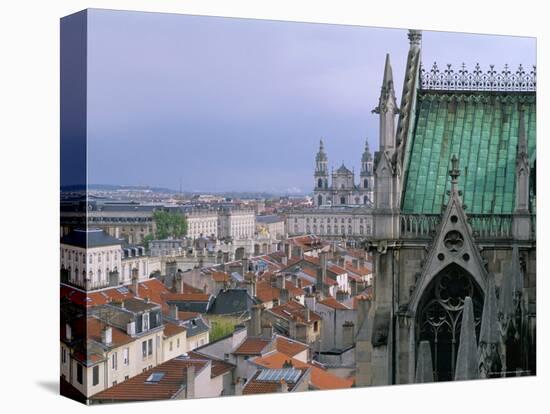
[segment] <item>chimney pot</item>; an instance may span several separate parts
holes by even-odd
[[[110,326],[106,326],[102,331],[102,343],[105,345],[111,345],[112,341],[112,329]]]

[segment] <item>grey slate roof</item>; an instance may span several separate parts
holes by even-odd
[[[113,245],[122,245],[123,241],[115,238],[102,230],[97,228],[90,228],[86,229],[76,229],[61,238],[61,243],[83,248],[89,248]]]
[[[285,220],[281,217],[277,215],[259,215],[261,216],[256,216],[256,221],[259,223],[270,224],[283,221]]]
[[[236,289],[226,289],[219,292],[212,305],[209,311],[210,314],[220,315],[241,314],[250,311],[251,306],[257,302],[249,295],[246,289]]]
[[[202,318],[203,317],[198,317],[185,321],[183,324],[186,330],[187,338],[195,336],[205,332],[209,330],[208,326]]]

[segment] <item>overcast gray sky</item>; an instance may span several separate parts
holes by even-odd
[[[320,137],[324,137],[330,166],[338,167],[343,162],[358,173],[364,142],[367,136],[372,150],[378,147],[378,120],[370,111],[376,106],[381,84],[385,54],[390,52],[399,101],[408,47],[407,30],[350,26],[102,10],[90,10],[88,24],[88,177],[91,184],[149,185],[178,189],[181,181],[184,191],[232,191],[309,192],[313,185],[314,159]],[[508,62],[514,72],[520,62],[529,67],[536,63],[536,41],[532,38],[435,32],[423,32],[422,59],[425,65],[465,62],[470,68],[478,61],[484,69],[493,63],[499,71]]]

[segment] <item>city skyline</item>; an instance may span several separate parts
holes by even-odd
[[[400,99],[407,50],[403,40],[406,30],[320,24],[95,10],[88,10],[88,177],[91,184],[161,187],[192,192],[260,192],[309,194],[313,187],[314,160],[320,138],[324,139],[331,167],[337,168],[343,163],[358,174],[361,155],[366,137],[374,153],[378,143],[378,121],[371,111],[378,103],[385,54],[390,52],[398,103]],[[507,62],[513,72],[521,62],[526,68],[535,63],[535,39],[458,33],[423,32],[423,61],[428,68],[436,60],[442,70],[448,61],[458,70],[463,59],[470,71],[478,61],[487,70],[492,63],[500,71]],[[127,160],[124,169],[118,168],[122,159]]]

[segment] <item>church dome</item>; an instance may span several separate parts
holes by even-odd
[[[351,175],[353,174],[342,162],[342,164],[336,171],[337,174],[346,175]]]

